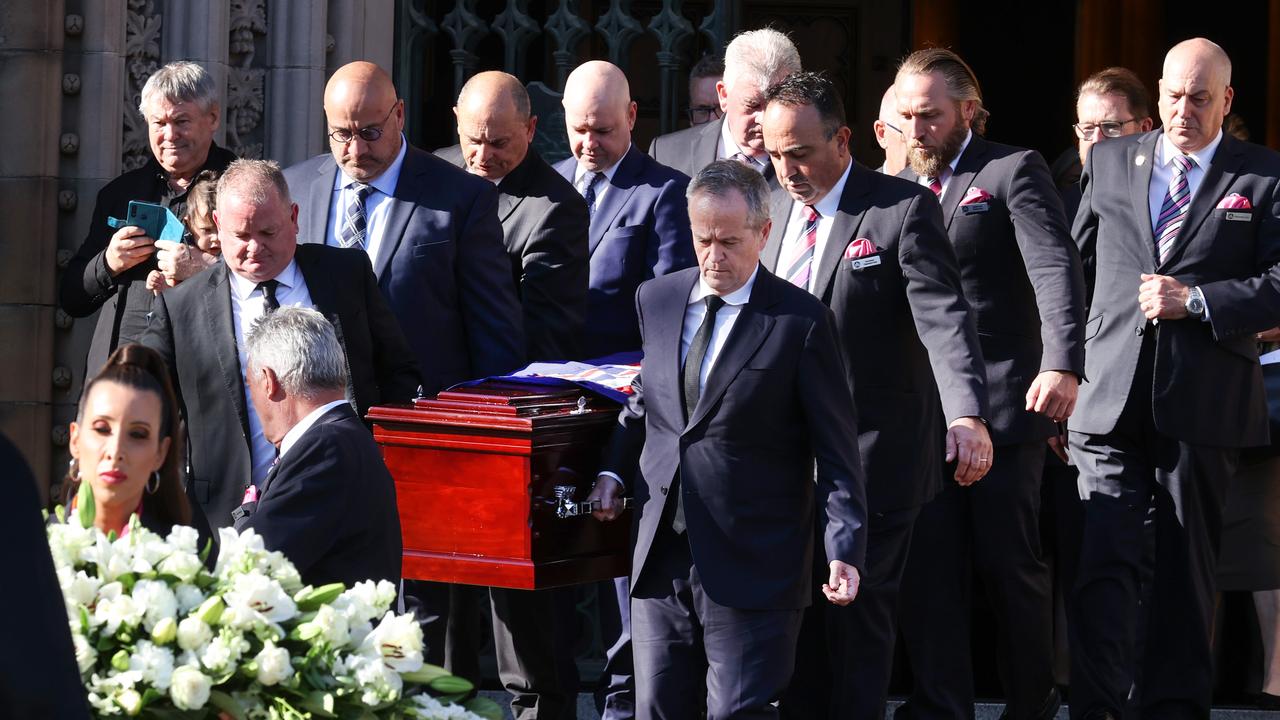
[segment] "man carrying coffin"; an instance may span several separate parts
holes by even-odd
[[[645,357],[644,368],[613,437],[591,499],[601,502],[598,519],[616,518],[624,490],[636,500],[632,576],[632,637],[635,665],[637,718],[698,718],[703,677],[707,718],[778,717],[775,702],[790,680],[803,608],[811,603],[811,582],[822,582],[826,599],[843,606],[856,596],[866,543],[865,492],[850,388],[831,313],[814,297],[763,269],[758,260],[769,232],[767,182],[756,172],[735,161],[715,161],[693,180],[687,193],[698,266],[643,283],[636,300]],[[829,573],[813,577],[813,552],[825,552]],[[822,525],[823,548],[815,549],[814,518]]]

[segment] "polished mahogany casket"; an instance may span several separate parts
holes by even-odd
[[[372,407],[367,416],[395,483],[403,538],[403,574],[405,578],[523,589],[535,589],[589,582],[627,575],[630,567],[630,512],[610,523],[595,521],[585,503],[620,408],[618,404],[581,389],[542,386],[495,380],[441,392],[435,399],[417,399],[413,404]]]

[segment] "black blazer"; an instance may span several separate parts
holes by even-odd
[[[718,159],[723,124],[729,121],[726,115],[717,120],[656,137],[651,141],[648,151],[650,157],[687,175],[691,178],[712,162]],[[767,182],[771,191],[780,189],[772,163],[767,163],[763,175]]]
[[[958,265],[945,231],[937,199],[926,187],[870,171],[853,161],[822,257],[816,259],[814,292],[834,313],[838,337],[849,366],[857,411],[861,455],[868,484],[868,505],[876,513],[921,505],[941,489],[945,425],[958,417],[989,415],[984,370],[975,324],[963,293]],[[772,230],[761,261],[768,268],[775,268],[787,233],[794,200],[780,189],[772,197]],[[843,253],[858,238],[870,240],[880,252],[871,257],[880,264],[855,268]]]
[[[115,230],[107,225],[107,217],[126,218],[129,201],[161,203],[167,199],[169,207],[180,217],[185,213],[186,193],[170,196],[167,176],[153,157],[140,168],[124,173],[104,186],[98,193],[86,238],[63,272],[60,288],[59,304],[62,310],[76,318],[86,317],[100,309],[86,360],[85,379],[97,373],[117,346],[137,341],[145,331],[154,296],[144,285],[148,274],[158,266],[154,256],[113,278],[106,265],[105,251]],[[202,170],[223,171],[236,158],[235,153],[213,144]]]
[[[588,284],[588,214],[584,200],[575,188],[530,148],[523,161],[498,183],[498,216],[502,224],[504,242],[511,265],[513,281],[518,290],[523,311],[527,356],[528,361],[554,361],[580,358],[580,342],[586,319]],[[436,150],[436,155],[465,170],[460,146]]]
[[[188,481],[212,528],[232,525],[231,512],[240,505],[251,474],[248,419],[242,372],[238,358],[231,307],[229,271],[221,262],[159,296],[143,342],[161,352],[172,371],[188,434]],[[365,252],[314,245],[298,245],[295,258],[316,310],[329,318],[346,353],[350,382],[347,395],[361,416],[374,404],[410,401],[420,382],[417,367],[403,334],[378,290]]]
[[[699,277],[698,269],[692,268],[643,283],[635,300],[643,331],[644,368],[606,453],[605,468],[617,473],[635,497],[632,587],[636,587],[645,566],[677,472],[683,496],[689,546],[707,594],[720,605],[748,609],[785,609],[807,607],[814,592],[812,573],[816,522],[821,523],[826,558],[862,567],[866,548],[865,482],[859,458],[856,421],[844,360],[837,343],[830,311],[815,298],[760,268],[749,301],[742,309],[687,423],[684,416],[680,367],[681,332],[689,296]]]
[[[524,364],[525,347],[520,308],[502,240],[502,229],[496,213],[497,194],[491,184],[415,147],[409,145],[391,204],[383,245],[374,268],[381,289],[406,336],[422,372],[424,392],[429,396],[460,381],[511,372]],[[338,170],[331,155],[324,153],[285,170],[294,201],[299,204],[299,243],[325,244],[332,193]]]
[[[1224,135],[1194,197],[1176,243],[1165,263],[1157,264],[1148,198],[1155,149],[1161,130],[1097,143],[1090,152],[1082,179],[1083,195],[1072,234],[1096,274],[1087,329],[1086,368],[1090,381],[1083,386],[1071,429],[1099,435],[1112,431],[1131,392],[1149,392],[1131,387],[1145,335],[1155,332],[1154,380],[1149,399],[1157,429],[1167,436],[1196,444],[1226,447],[1258,446],[1268,444],[1268,416],[1264,387],[1253,333],[1280,325],[1280,154]],[[1189,318],[1148,324],[1136,300],[1141,272],[1167,275],[1202,289],[1209,311],[1209,322]],[[1250,211],[1216,208],[1232,192],[1250,200]]]
[[[998,445],[1044,439],[1057,431],[1048,417],[1025,410],[1025,396],[1034,378],[1044,370],[1068,371],[1084,378],[1084,285],[1079,255],[1068,233],[1061,200],[1042,157],[1034,151],[993,143],[974,133],[959,161],[942,200],[943,217],[960,266],[963,289],[974,313],[985,366],[991,413],[989,419],[993,442]],[[992,196],[987,202],[964,207],[960,203],[970,189],[983,189]],[[899,176],[915,182],[918,176],[908,167]]]
[[[398,585],[401,567],[401,535],[394,482],[369,431],[348,405],[340,405],[324,413],[297,441],[279,461],[262,486],[257,502],[242,507],[234,525],[237,530],[255,529],[269,550],[281,551],[297,567],[304,583],[317,586],[342,581],[348,588],[363,580],[387,580]]]

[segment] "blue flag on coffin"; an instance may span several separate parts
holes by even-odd
[[[524,384],[557,387],[577,386],[624,405],[633,392],[631,384],[640,371],[642,352],[635,351],[615,354],[589,361],[543,362],[533,363],[509,375],[491,377],[459,383],[453,387],[466,387],[492,380]]]

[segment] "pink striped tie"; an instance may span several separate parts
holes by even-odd
[[[1174,169],[1170,184],[1161,206],[1154,233],[1158,261],[1163,264],[1167,259],[1187,215],[1190,201],[1190,194],[1187,174],[1194,165],[1194,161],[1188,156],[1180,154],[1173,158]]]
[[[805,220],[805,224],[800,235],[796,240],[789,262],[785,265],[786,271],[785,277],[794,285],[802,289],[808,290],[812,262],[815,252],[818,224],[821,216],[812,206],[806,205],[803,212]]]

